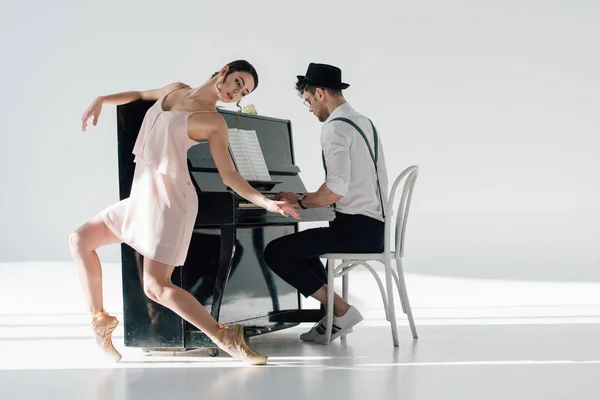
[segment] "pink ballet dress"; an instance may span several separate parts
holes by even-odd
[[[187,163],[187,149],[198,143],[188,137],[188,118],[194,112],[176,111],[163,111],[162,104],[166,95],[156,102],[146,113],[133,150],[135,164],[136,163],[130,197],[110,206],[101,213],[102,219],[115,235],[142,255],[165,264],[179,266],[184,264],[188,250],[198,209],[197,193],[190,179]]]

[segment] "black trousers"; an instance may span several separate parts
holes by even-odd
[[[362,215],[352,215],[336,212],[336,217],[327,227],[310,229],[276,239],[268,244],[264,252],[264,259],[272,270],[285,281],[299,290],[306,298],[317,291],[322,285],[327,283],[327,273],[318,255],[329,253],[374,253],[383,251],[384,243],[384,222]]]

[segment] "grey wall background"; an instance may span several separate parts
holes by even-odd
[[[2,188],[0,262],[70,259],[66,237],[84,221],[118,199],[115,109],[105,106],[98,127],[82,134],[79,117],[96,96],[120,91],[155,88],[176,80],[199,86],[218,68],[233,59],[248,58],[260,72],[261,88],[247,99],[264,115],[292,119],[297,161],[308,189],[315,189],[323,180],[319,157],[319,122],[307,112],[293,89],[296,74],[302,74],[311,60],[339,65],[351,87],[345,95],[354,107],[375,120],[386,148],[390,180],[412,163],[421,165],[408,232],[406,268],[409,272],[461,276],[548,280],[600,280],[598,247],[600,215],[598,177],[600,82],[600,3],[593,1],[382,1],[364,3],[333,1],[304,1],[298,4],[276,1],[237,2],[173,1],[168,2],[122,1],[83,2],[65,0],[26,2],[2,0],[0,13],[1,81],[0,118]],[[100,250],[102,260],[116,262],[121,258],[118,245]]]

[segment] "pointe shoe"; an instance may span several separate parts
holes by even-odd
[[[120,353],[114,348],[112,341],[112,334],[119,322],[116,317],[110,315],[104,311],[94,312],[91,324],[94,332],[94,337],[97,344],[103,353],[111,358],[117,363],[122,357]]]
[[[216,338],[213,341],[223,350],[235,358],[251,365],[265,365],[268,359],[267,357],[252,350],[247,344],[244,339],[243,332],[243,327],[239,325],[233,325],[229,327],[222,323],[219,323],[219,331]]]

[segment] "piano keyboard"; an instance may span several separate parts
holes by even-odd
[[[262,207],[256,205],[250,202],[245,199],[242,198],[237,200],[237,206],[238,208],[253,209],[262,209]],[[270,194],[264,194],[266,198],[273,200],[275,199],[276,195],[277,194],[272,194],[268,193]]]

